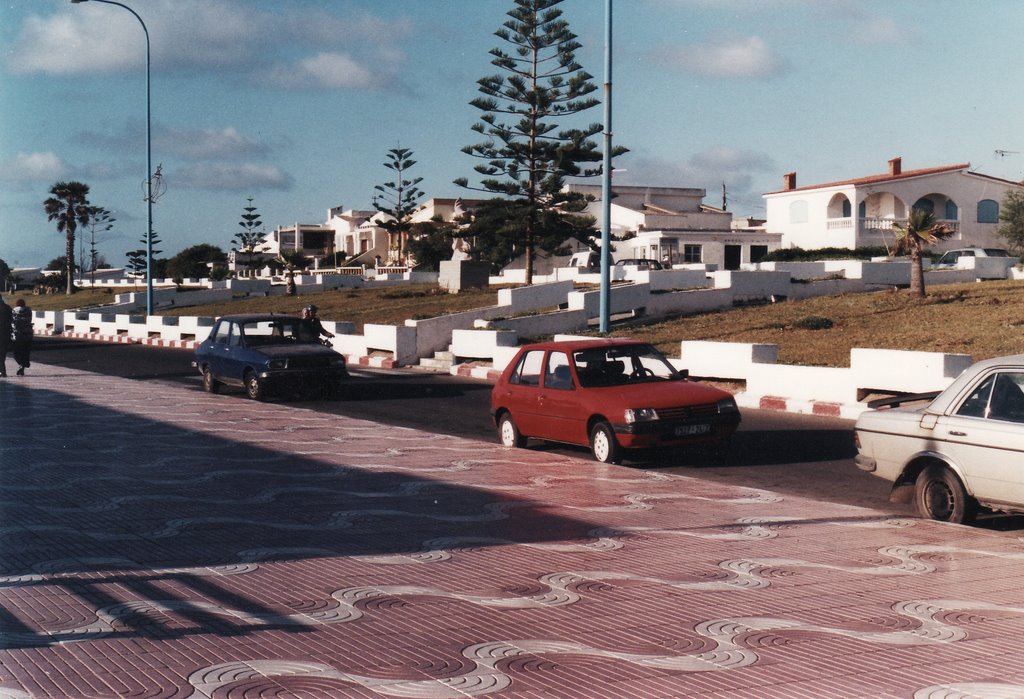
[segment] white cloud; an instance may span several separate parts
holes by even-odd
[[[863,44],[892,44],[916,39],[916,32],[911,28],[901,28],[893,19],[878,17],[863,17],[855,21],[853,35],[856,41]]]
[[[188,189],[201,189],[218,191],[290,190],[295,180],[277,166],[251,163],[232,164],[228,163],[200,163],[179,170],[167,176],[168,187],[175,186]]]
[[[364,87],[372,82],[368,72],[347,54],[332,52],[332,47],[373,47],[402,40],[412,32],[412,24],[406,19],[387,21],[367,13],[321,12],[281,4],[272,12],[262,11],[240,0],[149,0],[134,7],[147,26],[151,42],[152,69],[156,72],[185,72],[211,70],[259,74],[269,65],[290,62],[285,56],[307,53],[311,56],[296,66],[300,76],[315,86]],[[31,15],[25,19],[8,53],[7,63],[12,73],[72,75],[138,70],[144,63],[144,35],[138,20],[126,11],[94,2],[64,7],[52,16]]]
[[[776,168],[770,157],[762,152],[723,146],[716,146],[695,154],[686,160],[670,160],[661,155],[634,153],[628,154],[629,161],[626,173],[615,176],[615,181],[624,184],[703,188],[708,192],[704,202],[713,206],[721,205],[721,185],[726,184],[728,199],[731,203],[728,208],[733,211],[751,211],[761,208],[760,192],[753,191],[753,180],[758,174],[775,172]]]
[[[662,49],[653,53],[655,60],[667,68],[717,78],[742,78],[773,77],[788,70],[788,63],[770,48],[762,38],[752,37],[729,37],[716,39],[704,44]]]
[[[207,160],[261,157],[267,154],[268,147],[240,133],[233,127],[226,127],[218,129],[179,129],[169,128],[161,129],[158,135],[156,146],[159,151],[191,160]]]
[[[70,176],[72,171],[71,167],[52,151],[45,152],[17,153],[14,158],[4,162],[0,162],[0,181],[12,183],[25,182],[49,182]]]
[[[271,71],[268,78],[273,84],[290,89],[303,89],[307,88],[324,89],[357,88],[370,88],[378,84],[374,74],[355,60],[349,55],[341,53],[322,53],[300,61],[292,65],[280,66]]]

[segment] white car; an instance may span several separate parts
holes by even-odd
[[[955,268],[961,258],[980,257],[1002,257],[1004,258],[1009,256],[1007,250],[998,248],[986,248],[974,247],[949,250],[944,253],[932,266],[938,268]]]
[[[957,523],[969,523],[981,508],[1010,513],[1024,513],[1024,354],[981,361],[966,370],[942,393],[915,397],[931,401],[915,406],[900,404],[900,400],[888,401],[897,407],[867,411],[857,420],[855,437],[858,451],[857,467],[894,483],[890,499],[895,502],[909,502],[912,498],[921,517]]]

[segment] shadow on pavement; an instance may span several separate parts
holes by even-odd
[[[460,469],[457,460],[473,458],[472,445],[460,451],[425,451],[430,479],[417,475],[415,465],[389,465],[389,439],[349,441],[343,433],[333,435],[299,425],[281,425],[279,450],[245,442],[245,424],[237,426],[237,439],[120,412],[36,387],[30,390],[9,382],[0,387],[0,430],[2,458],[0,550],[4,553],[0,576],[13,577],[49,572],[82,573],[92,569],[183,568],[242,565],[280,557],[297,558],[397,555],[423,552],[431,539],[471,536],[530,542],[585,534],[594,524],[555,516],[516,497],[452,483]],[[195,423],[203,423],[203,412],[216,413],[214,406],[195,410]]]

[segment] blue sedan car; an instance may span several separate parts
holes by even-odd
[[[206,391],[216,393],[222,384],[240,387],[254,400],[263,400],[273,393],[293,393],[314,394],[330,397],[335,395],[349,375],[344,356],[320,343],[316,334],[297,317],[279,314],[242,314],[223,316],[217,320],[208,338],[196,348],[193,363],[203,377],[203,386]]]

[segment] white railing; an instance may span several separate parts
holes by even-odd
[[[862,233],[882,232],[890,232],[895,224],[903,226],[907,224],[907,218],[897,219],[891,218],[867,217],[859,219],[860,229]],[[944,219],[936,219],[936,223],[945,225],[955,233],[959,231],[959,221]]]

